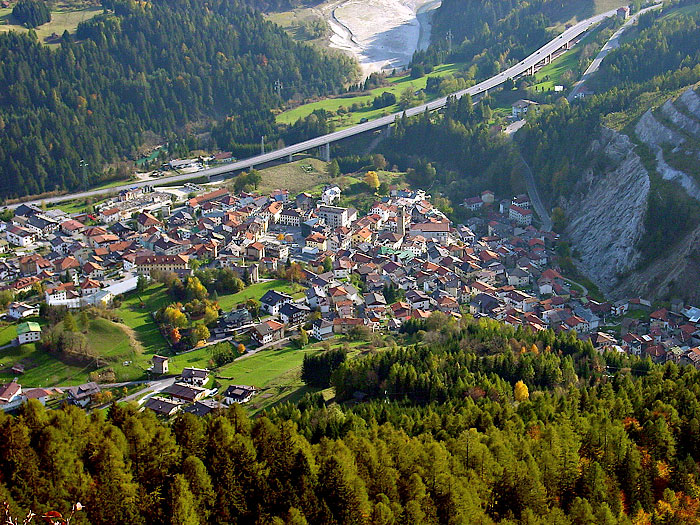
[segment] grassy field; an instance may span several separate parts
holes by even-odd
[[[549,64],[540,69],[535,75],[537,82],[531,89],[541,91],[548,91],[553,90],[555,85],[562,84],[562,77],[568,71],[572,71],[574,75],[572,82],[575,82],[583,72],[579,70],[579,60],[582,52],[585,46],[594,41],[600,30],[600,26],[593,29],[579,42],[571,49],[562,54]]]
[[[231,384],[242,384],[255,386],[261,391],[246,407],[254,413],[267,409],[278,403],[287,401],[295,402],[302,398],[304,394],[318,390],[306,386],[301,379],[301,371],[304,355],[321,353],[320,342],[302,349],[287,346],[279,350],[265,350],[222,367],[217,373],[217,377],[226,377],[232,379],[217,379],[221,386],[220,391],[224,390]],[[349,358],[357,357],[369,344],[365,342],[351,342],[350,346]],[[341,347],[343,343],[340,339],[331,339],[331,348]]]
[[[623,0],[585,0],[587,1],[567,2],[562,2],[563,7],[560,11],[561,15],[558,18],[557,23],[552,26],[552,28],[562,32],[567,24],[574,24],[580,21],[593,16],[628,4]]]
[[[315,158],[306,158],[295,162],[281,164],[260,170],[262,181],[257,190],[262,194],[267,194],[276,189],[287,189],[292,197],[303,191],[305,191],[315,194],[320,194],[325,184],[331,181],[326,172],[327,163]],[[307,172],[302,167],[305,166],[311,166],[313,170]]]
[[[10,343],[10,342],[16,338],[16,324],[7,324],[7,325],[0,327],[0,347]]]
[[[90,367],[79,367],[66,364],[53,356],[37,348],[36,344],[29,344],[18,347],[12,347],[0,352],[0,382],[11,381],[16,375],[9,369],[16,364],[23,364],[26,372],[17,378],[24,387],[43,387],[78,384],[86,382],[90,371]]]
[[[218,302],[220,308],[225,311],[229,310],[238,304],[243,303],[249,299],[254,299],[258,300],[269,290],[276,290],[280,292],[287,293],[299,297],[300,292],[295,286],[288,282],[283,280],[274,280],[272,281],[267,281],[254,284],[235,294],[220,295]]]
[[[290,124],[311,114],[314,110],[321,109],[332,112],[336,112],[341,108],[349,109],[352,104],[364,104],[369,103],[377,96],[385,92],[390,92],[396,95],[397,100],[406,88],[417,91],[426,87],[428,76],[445,76],[462,70],[463,64],[445,64],[436,67],[429,75],[416,79],[411,79],[409,75],[389,79],[390,85],[374,89],[363,95],[348,97],[329,98],[302,105],[279,114],[276,118],[277,122]],[[399,111],[398,105],[374,110],[371,106],[362,108],[358,111],[336,116],[333,120],[336,125],[336,129],[342,129],[358,123],[364,118],[370,120],[388,114]]]
[[[151,355],[162,351],[168,346],[152,318],[151,313],[172,302],[166,293],[164,285],[158,284],[150,287],[142,293],[134,293],[125,298],[119,308],[118,313],[122,317],[124,324],[133,330],[136,337],[143,347],[143,353]]]
[[[53,10],[51,13],[51,21],[36,28],[35,31],[40,41],[45,42],[48,37],[55,33],[60,37],[66,30],[70,33],[73,34],[80,23],[93,17],[102,12],[102,8],[98,7],[88,7],[84,9],[65,9]],[[12,8],[4,8],[0,10],[0,31],[8,31],[12,30],[20,32],[28,32],[27,28],[17,22],[11,14]],[[47,45],[58,45],[58,42],[53,42]]]
[[[98,354],[108,361],[122,361],[132,359],[135,348],[133,348],[126,330],[118,324],[102,318],[90,320],[88,329],[86,335],[89,347]]]
[[[693,15],[697,14],[700,10],[700,3],[695,5],[691,5],[676,9],[663,16],[662,19],[670,19],[686,15]]]

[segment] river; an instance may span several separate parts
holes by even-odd
[[[441,0],[342,0],[333,5],[328,18],[328,22],[333,32],[330,46],[348,52],[357,58],[365,76],[375,71],[401,69],[409,63],[415,50],[427,48],[430,41],[432,12],[440,5]]]

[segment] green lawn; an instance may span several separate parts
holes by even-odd
[[[278,350],[264,350],[251,356],[236,361],[219,369],[215,375],[219,378],[224,377],[232,379],[217,379],[220,385],[219,391],[223,392],[230,384],[239,384],[256,386],[260,391],[246,407],[253,413],[257,413],[269,408],[281,402],[295,402],[301,399],[305,393],[318,391],[318,389],[307,387],[301,379],[301,371],[304,355],[321,353],[322,349],[319,342],[301,349],[288,345]],[[362,341],[356,341],[348,344],[350,348],[348,358],[356,358],[370,344]],[[343,340],[336,338],[329,341],[332,348],[340,348],[343,344]],[[328,390],[328,397],[332,397],[332,389],[326,390],[324,396]]]
[[[9,324],[0,328],[0,346],[3,346],[9,343],[16,338],[17,334],[16,333],[16,324]]]
[[[700,3],[695,5],[691,5],[682,7],[671,11],[667,14],[662,17],[662,19],[670,19],[686,15],[694,15],[700,11]]]
[[[53,356],[37,348],[36,344],[27,344],[20,347],[13,347],[0,351],[0,382],[11,381],[17,375],[9,370],[14,365],[20,363],[25,366],[25,373],[17,378],[24,387],[40,387],[59,386],[85,383],[88,379],[88,375],[91,370],[90,367],[79,367],[66,364]]]
[[[537,82],[531,89],[537,88],[538,91],[548,91],[553,90],[555,85],[562,84],[562,76],[569,70],[573,71],[574,75],[573,82],[577,81],[583,72],[579,70],[579,61],[582,51],[587,44],[592,43],[600,30],[600,25],[590,31],[584,38],[571,49],[567,51],[545,66],[534,75]]]
[[[102,318],[89,320],[89,328],[86,334],[89,346],[106,360],[113,361],[122,361],[132,359],[135,349],[131,346],[129,338],[124,329],[118,324]]]
[[[126,326],[132,330],[135,338],[140,344],[143,349],[139,352],[132,352],[132,358],[128,359],[132,361],[128,366],[124,367],[121,361],[112,365],[119,379],[133,379],[142,378],[146,370],[150,365],[150,360],[154,354],[169,355],[170,349],[150,314],[173,301],[166,294],[164,284],[151,285],[144,293],[132,293],[125,298],[119,308],[118,312]],[[143,307],[140,305],[143,300]]]
[[[235,294],[220,295],[218,301],[219,306],[222,310],[227,311],[239,304],[244,302],[252,298],[258,300],[268,291],[272,289],[298,297],[300,293],[297,287],[286,281],[282,280],[275,280],[271,281],[267,281],[254,284]]]
[[[327,163],[315,158],[305,158],[288,163],[284,163],[259,170],[262,180],[258,187],[258,191],[262,194],[269,194],[272,190],[284,188],[289,191],[292,196],[304,191],[320,195],[324,186],[330,182],[330,178],[327,173]],[[311,171],[303,170],[304,166],[311,166]]]
[[[74,33],[80,23],[93,17],[103,11],[103,8],[93,6],[82,9],[66,9],[52,10],[51,15],[51,21],[34,29],[40,42],[43,42],[54,33],[60,37],[66,30],[70,33]],[[4,8],[0,10],[0,31],[11,31],[26,32],[29,30],[17,22],[11,14],[12,8]],[[58,42],[53,42],[49,45],[58,45]]]
[[[436,67],[430,74],[418,79],[411,79],[409,75],[389,79],[390,85],[373,89],[366,94],[357,96],[329,98],[302,105],[279,114],[276,118],[278,123],[292,124],[300,118],[304,118],[317,109],[322,109],[336,113],[339,108],[349,109],[354,103],[363,104],[369,103],[377,96],[385,92],[390,92],[396,95],[397,100],[406,88],[416,91],[425,88],[428,76],[443,76],[463,70],[463,64],[445,64]],[[333,120],[336,124],[336,129],[342,129],[358,123],[364,118],[369,120],[399,111],[399,107],[396,105],[375,110],[371,106],[362,108],[358,111],[337,116]]]

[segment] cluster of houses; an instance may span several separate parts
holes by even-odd
[[[336,186],[328,186],[317,199],[305,192],[295,195],[280,189],[266,195],[247,193],[233,194],[225,188],[203,191],[177,204],[170,194],[144,187],[126,191],[102,205],[93,215],[47,211],[33,205],[20,205],[11,220],[1,225],[14,252],[0,261],[0,284],[16,294],[7,315],[18,323],[18,341],[21,345],[41,339],[41,327],[27,319],[38,314],[37,301],[22,300],[39,290],[45,303],[76,308],[91,304],[109,304],[114,297],[135,288],[139,277],[158,272],[172,272],[181,277],[191,274],[193,260],[204,266],[232,269],[248,282],[257,282],[264,271],[275,271],[292,262],[305,263],[297,279],[305,291],[294,296],[271,289],[260,300],[261,317],[254,317],[246,307],[222,313],[213,334],[218,338],[248,332],[255,346],[278,345],[298,326],[310,323],[312,337],[321,340],[356,329],[397,331],[406,320],[427,318],[434,310],[458,318],[466,312],[534,330],[575,331],[598,347],[651,356],[656,361],[700,362],[699,310],[689,309],[650,312],[649,323],[625,321],[620,338],[598,329],[625,315],[623,304],[598,303],[582,295],[580,288],[552,265],[552,253],[559,236],[535,228],[530,200],[526,194],[498,201],[490,190],[461,203],[474,215],[459,226],[450,221],[422,190],[391,189],[363,214],[349,206],[340,206],[342,191]],[[182,409],[204,412],[214,406],[205,387],[186,380],[148,401],[146,407],[166,416]],[[222,403],[249,398],[250,388],[239,386]],[[163,373],[162,366],[154,362],[154,369]],[[92,396],[89,387],[83,398]]]
[[[205,369],[189,367],[184,369],[174,382],[156,394],[146,397],[143,403],[144,409],[151,410],[160,416],[170,417],[181,411],[192,413],[199,416],[204,416],[217,409],[221,409],[236,403],[247,403],[257,391],[255,387],[247,385],[231,385],[218,395],[217,389],[205,388],[210,378],[210,371]],[[16,377],[13,381],[0,385],[0,411],[14,411],[29,399],[36,399],[44,406],[50,398],[59,399],[64,403],[71,404],[84,408],[100,404],[104,401],[100,396],[102,388],[97,382],[90,382],[76,386],[56,388],[35,388],[23,389]],[[168,374],[168,358],[156,355],[152,360],[152,372],[163,374]]]
[[[210,378],[210,370],[200,368],[188,367],[183,369],[176,381],[158,393],[147,398],[144,404],[144,408],[152,411],[160,416],[169,417],[181,411],[194,414],[200,416],[204,416],[215,410],[222,409],[235,403],[247,403],[256,392],[255,387],[246,385],[230,385],[221,395],[214,397],[218,390],[206,388]],[[168,374],[168,357],[155,355],[152,359],[152,372],[159,374]]]

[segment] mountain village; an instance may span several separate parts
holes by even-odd
[[[220,310],[205,341],[193,341],[194,346],[241,341],[242,354],[288,345],[303,330],[319,342],[351,333],[399,333],[406,321],[426,319],[436,312],[459,319],[465,315],[490,318],[527,330],[573,331],[597,349],[646,356],[658,363],[669,361],[700,366],[700,309],[674,301],[668,308],[653,309],[649,302],[639,298],[610,302],[594,301],[583,287],[565,277],[554,263],[558,235],[535,228],[529,197],[520,195],[498,201],[490,190],[461,204],[472,213],[463,224],[454,224],[432,204],[426,192],[391,187],[386,196],[378,196],[366,214],[337,205],[343,191],[330,184],[316,197],[304,192],[294,196],[282,189],[263,195],[189,185],[177,194],[169,189],[133,188],[99,205],[92,214],[46,210],[30,205],[19,206],[11,220],[1,224],[6,238],[0,269],[2,288],[13,295],[5,318],[17,324],[15,345],[39,344],[43,328],[38,322],[41,306],[74,310],[97,306],[109,308],[115,300],[136,290],[141,281],[173,274],[184,280],[201,268],[229,269],[249,286],[283,274],[294,264],[295,278],[304,291],[295,296],[272,288],[258,298],[259,306],[252,312],[249,304],[240,304],[227,311]],[[260,385],[231,385],[222,393],[206,386],[212,370],[188,367],[169,386],[143,400],[144,407],[166,417],[183,410],[203,415],[223,405],[250,401]],[[84,407],[98,402],[103,387],[96,381],[73,387],[37,388],[33,385],[22,386],[23,363],[14,363],[9,371],[16,378],[0,387],[0,407],[10,411],[32,397],[45,403],[53,395],[63,395],[68,402]],[[166,347],[153,357],[148,379],[168,376],[168,355],[179,350]]]

